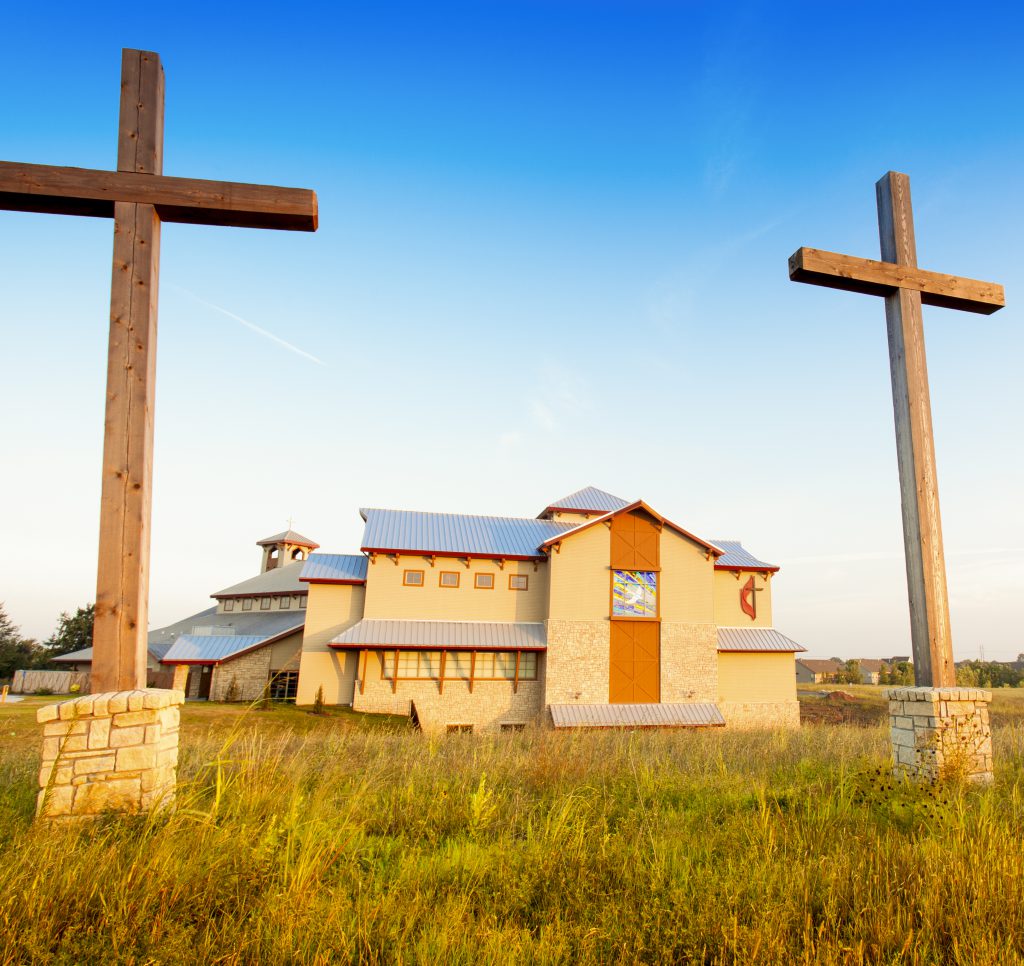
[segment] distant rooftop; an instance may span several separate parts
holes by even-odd
[[[303,569],[303,562],[294,562],[275,568],[211,594],[215,599],[220,597],[296,593],[307,594],[307,588],[298,581]]]

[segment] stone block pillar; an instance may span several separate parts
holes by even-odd
[[[92,694],[38,709],[37,721],[44,725],[43,749],[37,815],[48,819],[96,815],[108,811],[134,812],[167,805],[173,801],[178,753],[179,706],[185,701],[182,691],[150,689]]]
[[[992,692],[975,688],[949,688],[907,687],[888,690],[894,772],[915,780],[932,782],[941,778],[959,776],[973,782],[986,783],[993,779],[992,744],[988,707]]]

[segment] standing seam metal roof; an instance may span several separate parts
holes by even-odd
[[[753,652],[804,652],[806,649],[773,628],[737,627],[718,627],[718,651]]]
[[[530,649],[541,650],[546,648],[546,632],[544,623],[436,621],[396,620],[370,620],[359,622],[335,637],[329,642],[331,647],[372,646],[426,648]]]
[[[366,551],[400,551],[414,553],[445,553],[505,557],[544,558],[539,548],[544,541],[574,528],[575,524],[528,518],[493,517],[367,508],[360,511],[366,523],[361,550]]]
[[[182,635],[177,639],[163,659],[163,663],[190,662],[204,662],[217,663],[239,652],[249,649],[271,639],[263,636],[231,635],[224,636],[204,635]]]
[[[716,705],[710,702],[700,703],[685,703],[602,705],[554,704],[549,707],[555,729],[581,727],[591,728],[682,727],[712,727],[725,725],[724,717]]]
[[[775,570],[777,566],[762,561],[750,554],[738,541],[728,540],[716,540],[711,541],[726,552],[715,561],[715,566],[719,568],[742,568]]]
[[[607,492],[594,487],[588,486],[550,504],[547,509],[609,512],[628,506],[629,502]]]
[[[368,559],[362,555],[345,555],[314,553],[307,560],[299,577],[301,582],[318,582],[353,581],[366,582]]]
[[[294,593],[304,594],[308,592],[307,588],[298,582],[305,563],[295,562],[266,571],[239,583],[213,593],[210,597],[260,595]]]

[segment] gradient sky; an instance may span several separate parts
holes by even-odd
[[[256,540],[294,524],[332,553],[359,550],[361,505],[532,517],[554,499],[588,484],[645,501],[701,536],[735,539],[783,568],[774,585],[775,625],[819,657],[909,654],[909,626],[882,300],[789,283],[785,261],[800,244],[878,258],[873,183],[889,168],[911,174],[921,267],[1005,283],[1010,307],[990,317],[924,309],[956,657],[1011,658],[1024,649],[1019,612],[1024,580],[1021,276],[1024,15],[1014,5],[905,4],[440,1],[280,7],[25,5],[6,11],[0,46],[0,158],[110,169],[114,167],[121,46],[158,50],[167,72],[165,174],[315,188],[322,225],[316,235],[166,224],[163,229],[150,626],[157,627],[207,606],[209,593],[258,571]],[[0,455],[4,536],[0,599],[26,635],[48,636],[59,613],[94,599],[112,222],[0,211]]]

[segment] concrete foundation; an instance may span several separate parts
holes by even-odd
[[[945,778],[962,778],[971,782],[986,783],[993,779],[992,743],[988,708],[992,692],[974,688],[946,688],[912,687],[890,689],[888,693],[894,773],[904,775],[914,780],[932,782]]]

